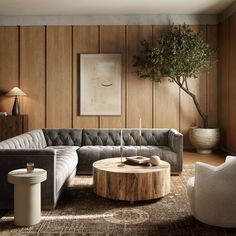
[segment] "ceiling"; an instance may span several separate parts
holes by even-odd
[[[236,0],[0,0],[0,15],[127,15],[150,14],[219,14]]]

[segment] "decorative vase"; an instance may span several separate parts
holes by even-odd
[[[205,128],[191,127],[190,129],[189,136],[191,144],[196,148],[198,154],[208,154],[212,153],[212,149],[217,145],[220,139],[220,133],[219,128]]]

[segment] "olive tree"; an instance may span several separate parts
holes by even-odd
[[[202,119],[204,128],[208,128],[208,116],[204,113],[196,96],[189,88],[188,83],[189,79],[196,79],[202,71],[206,71],[210,69],[215,57],[215,50],[208,45],[204,40],[202,31],[195,33],[190,27],[185,24],[178,26],[170,26],[166,33],[162,35],[158,43],[158,46],[154,46],[145,40],[141,42],[141,50],[139,55],[134,56],[134,65],[137,69],[136,73],[141,78],[148,78],[155,82],[160,82],[168,77],[169,81],[175,83],[192,98],[198,112]]]

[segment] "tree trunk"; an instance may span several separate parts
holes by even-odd
[[[177,80],[179,79],[172,78],[178,86],[192,98],[196,108],[198,112],[202,119],[203,127],[204,128],[208,128],[208,116],[205,114],[204,113],[201,108],[199,103],[196,97],[193,93],[189,91],[188,86],[186,89],[183,85],[183,83],[181,83]]]

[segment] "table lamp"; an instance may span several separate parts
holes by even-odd
[[[20,115],[20,110],[18,100],[18,96],[26,96],[26,95],[22,90],[17,87],[15,87],[9,91],[6,95],[9,96],[15,96],[14,104],[12,110],[12,115]]]

